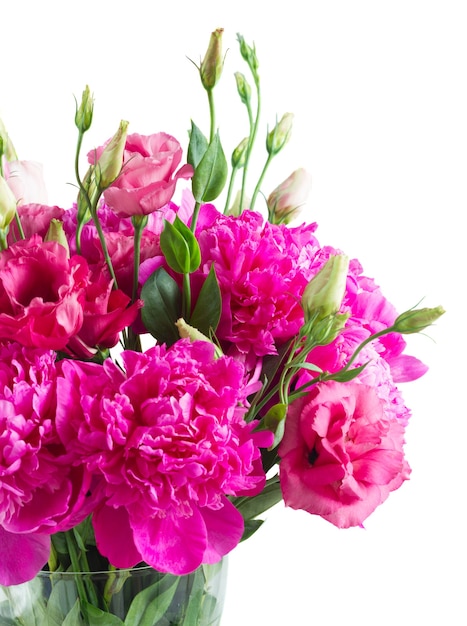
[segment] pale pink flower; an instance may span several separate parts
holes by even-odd
[[[24,160],[12,160],[4,162],[4,174],[10,188],[13,192],[19,204],[40,203],[47,204],[47,192],[43,176],[43,166],[39,162]]]

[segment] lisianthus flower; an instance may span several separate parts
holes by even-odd
[[[28,348],[14,342],[0,345],[0,584],[17,584],[32,578],[47,561],[50,544],[49,535],[79,522],[88,511],[81,510],[89,485],[89,476],[77,458],[65,449],[58,437],[55,426],[56,400],[56,355],[53,351]],[[19,568],[18,563],[28,566]]]
[[[37,234],[27,240],[21,240],[2,252],[0,256],[0,338],[20,341],[25,346],[62,350],[70,338],[78,332],[83,322],[83,285],[88,272],[86,261],[82,258],[76,256],[69,258],[66,249],[55,241],[44,242]]]
[[[4,175],[10,188],[13,192],[19,205],[31,203],[47,203],[47,191],[43,176],[43,166],[39,162],[24,160],[5,160],[3,165]]]
[[[295,509],[301,509],[320,516],[337,526],[343,528],[360,525],[383,501],[409,477],[410,469],[403,454],[404,434],[404,424],[393,415],[374,387],[358,382],[340,383],[329,381],[315,385],[307,395],[292,402],[287,415],[284,436],[278,450],[280,458],[280,481],[285,504]]]
[[[52,206],[34,203],[18,205],[17,210],[25,240],[36,234],[44,239],[48,230],[52,219],[61,219],[66,211],[58,206]],[[22,238],[20,234],[15,220],[13,220],[10,225],[7,241],[9,246]]]
[[[215,562],[237,545],[243,533],[243,518],[227,497],[242,494],[255,495],[266,484],[258,446],[271,444],[271,433],[253,433],[254,422],[247,424],[244,419],[246,397],[242,365],[227,357],[215,358],[213,345],[207,342],[184,339],[170,347],[156,346],[143,353],[128,351],[122,353],[123,370],[107,359],[102,366],[74,361],[62,361],[62,375],[58,381],[59,403],[57,410],[58,429],[64,444],[85,459],[89,470],[100,479],[99,486],[103,499],[92,515],[98,549],[116,567],[130,567],[142,560],[161,571],[184,574],[194,570],[202,563]],[[107,532],[110,519],[113,533]]]
[[[211,205],[203,205],[197,227],[197,235],[201,249],[202,263],[199,271],[194,273],[194,282],[201,275],[206,276],[214,263],[222,295],[222,314],[216,335],[221,342],[234,344],[242,352],[247,353],[251,351],[258,356],[276,353],[278,345],[293,337],[303,323],[303,311],[300,305],[300,299],[306,285],[317,270],[314,258],[320,249],[314,233],[317,224],[305,225],[294,228],[266,223],[260,214],[246,210],[239,216],[223,216]]]
[[[147,215],[165,206],[172,198],[175,191],[177,180],[181,178],[188,179],[193,175],[193,169],[189,164],[177,169],[182,157],[182,149],[178,141],[168,133],[156,133],[148,136],[137,134],[129,135],[126,140],[121,173],[110,187],[105,190],[104,197],[106,203],[118,216],[127,217],[135,215]],[[104,147],[88,153],[88,159],[92,164],[98,159]]]

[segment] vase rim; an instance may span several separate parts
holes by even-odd
[[[102,570],[80,571],[73,571],[69,570],[65,571],[59,571],[41,570],[36,574],[39,576],[49,575],[62,576],[70,576],[81,575],[94,576],[98,575],[121,574],[139,572],[144,573],[148,571],[155,571],[154,568],[149,565],[143,564],[145,565],[138,565],[133,567]],[[163,572],[158,572],[163,575]]]

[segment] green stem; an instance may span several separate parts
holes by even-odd
[[[183,276],[183,315],[185,322],[189,323],[191,315],[191,295],[190,274],[186,272]]]
[[[19,216],[18,211],[16,211],[15,215],[15,219],[19,234],[21,239],[25,240],[25,236],[24,231],[22,226],[20,217]]]
[[[256,200],[258,194],[265,175],[268,168],[272,160],[273,156],[272,154],[268,154],[268,157],[266,161],[258,181],[253,194],[250,205],[250,210],[253,210]]]
[[[215,109],[213,93],[213,89],[208,89],[207,92],[209,105],[210,119],[210,139],[209,144],[213,141],[215,134]]]
[[[236,176],[237,171],[238,173],[238,168],[233,167],[232,170],[230,178],[229,184],[226,201],[225,203],[224,214],[225,215],[227,214],[229,209],[230,201],[232,194],[234,181]],[[242,210],[240,205],[240,212]]]
[[[200,209],[201,203],[196,201],[191,221],[191,225],[190,227],[192,232],[194,233],[195,231],[197,221]]]
[[[250,105],[247,104],[248,115],[249,119],[250,131],[248,146],[245,158],[245,161],[242,179],[240,202],[240,210],[243,211],[244,194],[245,196],[247,173],[253,146],[256,138],[260,115],[261,105],[261,96],[260,92],[259,81],[255,81],[257,92],[257,108],[255,121],[253,123],[253,117]]]

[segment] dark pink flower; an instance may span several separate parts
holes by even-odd
[[[305,286],[317,270],[314,264],[314,258],[320,249],[314,236],[315,224],[293,228],[266,223],[258,212],[244,211],[239,217],[225,217],[210,205],[205,205],[200,214],[197,231],[202,257],[201,269],[194,274],[194,281],[207,274],[214,263],[222,295],[222,316],[216,335],[222,342],[235,344],[238,350],[245,353],[252,352],[258,356],[276,353],[276,347],[294,336],[303,323],[303,312],[300,301]]]
[[[89,484],[89,476],[80,465],[79,459],[66,450],[57,435],[55,425],[56,403],[56,354],[52,351],[28,348],[15,343],[0,345],[0,584],[14,584],[22,582],[34,576],[47,560],[49,541],[47,535],[67,528],[80,521],[89,512],[82,509]],[[27,562],[28,566],[21,568],[17,564]]]
[[[374,387],[356,382],[343,383],[327,382],[316,385],[309,394],[294,401],[290,406],[286,420],[285,433],[279,448],[280,464],[280,478],[285,504],[295,509],[302,509],[321,516],[335,525],[342,528],[359,525],[396,489],[409,477],[410,469],[403,455],[404,425],[388,408],[387,403],[379,397]]]
[[[71,337],[79,331],[83,322],[82,300],[84,295],[83,288],[88,271],[87,263],[80,257],[69,258],[64,247],[54,241],[44,242],[39,236],[35,235],[29,239],[20,241],[0,253],[0,338],[20,341],[25,346],[62,350]]]
[[[143,560],[160,570],[180,574],[194,570],[202,563],[217,561],[240,541],[243,530],[243,518],[228,500],[228,496],[259,493],[265,482],[257,440],[252,433],[255,423],[245,423],[246,399],[242,365],[227,357],[214,358],[214,347],[209,342],[181,340],[169,349],[159,345],[143,353],[127,351],[122,354],[123,371],[107,359],[103,366],[75,361],[62,361],[63,376],[58,381],[59,402],[57,417],[59,433],[66,447],[85,459],[90,470],[101,479],[99,488],[105,501],[94,513],[93,520],[98,548],[116,567],[127,567]],[[108,534],[108,522],[111,518],[113,533]]]
[[[194,169],[189,165],[185,165],[178,169],[182,156],[182,149],[178,141],[173,137],[165,133],[157,133],[148,136],[137,134],[127,136],[124,154],[122,171],[116,180],[104,193],[105,202],[118,215],[122,217],[137,215],[147,215],[165,206],[171,199],[175,191],[176,183],[179,178],[191,178]],[[104,147],[89,153],[88,157],[91,163],[98,158]]]
[[[51,219],[56,219],[60,220],[63,216],[65,211],[57,206],[51,206],[40,204],[25,204],[17,206],[17,210],[26,240],[36,234],[44,239],[50,225]],[[21,237],[15,219],[11,223],[7,239],[9,246],[22,238]]]

